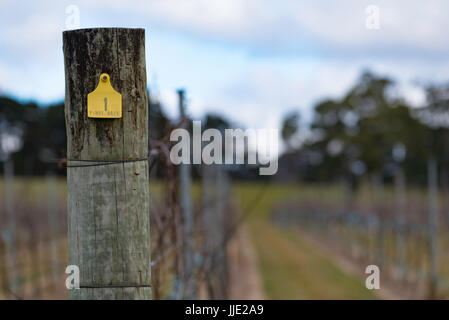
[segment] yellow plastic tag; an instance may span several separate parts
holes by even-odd
[[[122,98],[121,94],[114,90],[110,82],[110,76],[104,72],[100,77],[98,85],[94,91],[88,94],[87,98],[87,102],[88,118],[122,118]]]

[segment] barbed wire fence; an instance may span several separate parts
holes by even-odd
[[[227,247],[237,228],[251,210],[245,207],[238,216],[231,200],[231,181],[225,166],[213,165],[198,165],[199,179],[193,184],[192,207],[193,226],[189,234],[184,234],[184,221],[180,205],[179,168],[170,161],[170,150],[172,143],[169,139],[171,131],[182,126],[184,119],[167,130],[167,135],[159,140],[149,140],[150,172],[158,171],[162,177],[150,184],[150,200],[152,275],[153,299],[184,299],[190,296],[200,299],[224,299],[228,297],[229,276]],[[68,298],[68,292],[65,286],[67,259],[67,228],[65,182],[50,172],[45,178],[29,183],[27,179],[17,179],[17,183],[3,184],[3,194],[7,194],[12,209],[8,209],[3,198],[0,207],[0,228],[2,235],[0,242],[0,297],[8,299],[25,299]],[[185,261],[183,257],[184,239],[191,241],[193,270],[187,281],[192,281],[193,292],[185,292]],[[14,213],[14,226],[11,232],[11,215],[6,214],[7,209]],[[66,166],[66,160],[53,161],[60,167]],[[256,198],[251,204],[258,203]],[[14,247],[14,256],[10,251]]]

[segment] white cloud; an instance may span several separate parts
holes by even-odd
[[[422,2],[375,0],[317,1],[205,0],[178,1],[172,0],[135,1],[129,2],[114,0],[50,1],[29,2],[25,5],[14,1],[0,1],[0,89],[23,98],[35,98],[47,102],[64,97],[64,82],[62,52],[62,32],[66,18],[65,7],[73,3],[80,7],[81,27],[106,26],[144,27],[148,31],[147,60],[149,78],[157,74],[160,98],[173,118],[178,114],[175,89],[180,86],[186,86],[189,99],[189,112],[197,117],[209,109],[219,112],[249,127],[277,127],[284,112],[296,108],[300,108],[307,119],[310,114],[310,108],[317,100],[328,96],[337,98],[354,83],[361,69],[366,67],[398,79],[403,91],[415,105],[422,99],[422,94],[411,81],[443,81],[449,74],[449,36],[447,38],[449,3],[442,0],[431,0]],[[381,30],[371,32],[365,28],[365,7],[369,4],[379,5]]]
[[[446,15],[449,10],[449,3],[442,0],[431,0],[423,2],[412,2],[404,0],[389,1],[385,0],[347,0],[343,2],[338,0],[316,1],[299,1],[291,0],[280,2],[253,0],[197,0],[183,1],[169,0],[135,1],[131,6],[128,2],[107,0],[98,1],[82,1],[84,7],[94,10],[112,8],[134,16],[134,22],[146,21],[152,25],[212,41],[223,41],[233,45],[241,45],[253,50],[279,53],[301,53],[311,45],[322,50],[327,54],[351,54],[368,55],[372,54],[395,55],[400,50],[409,50],[408,54],[421,53],[444,54],[449,52],[449,38],[445,35],[449,22]],[[379,6],[381,28],[377,31],[370,31],[365,27],[366,15],[365,8],[371,4]]]
[[[419,54],[445,54],[449,52],[449,38],[445,35],[449,24],[448,16],[449,2],[441,0],[431,0],[422,2],[375,0],[347,0],[343,3],[337,0],[331,0],[316,2],[291,0],[280,2],[253,0],[195,0],[185,1],[169,0],[135,1],[131,2],[115,0],[80,0],[75,3],[80,9],[82,27],[116,24],[118,20],[124,26],[141,25],[160,28],[211,41],[225,42],[231,45],[241,45],[256,52],[295,53],[305,53],[312,47],[319,50],[324,54],[394,55],[407,49],[408,55]],[[0,4],[2,15],[1,39],[17,49],[33,47],[39,50],[58,38],[66,17],[65,8],[70,2],[41,1],[37,4],[23,6],[7,1]],[[365,28],[366,15],[365,8],[371,4],[379,6],[381,28],[377,31],[371,31]]]

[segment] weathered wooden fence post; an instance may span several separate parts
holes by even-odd
[[[398,276],[400,280],[404,280],[407,270],[407,258],[406,235],[406,223],[405,219],[406,215],[406,186],[404,170],[401,164],[397,164],[394,180],[395,187],[396,205],[396,250],[397,260]]]
[[[229,200],[229,183],[227,174],[222,167],[216,167],[216,208],[216,234],[218,249],[216,253],[217,255],[217,263],[216,267],[218,275],[218,299],[227,299],[227,290],[226,286],[227,282],[228,269],[226,255],[226,247],[227,249],[226,238],[229,235],[225,233],[227,231],[226,224],[227,207]]]
[[[67,134],[67,175],[69,242],[69,264],[78,266],[80,270],[80,289],[71,289],[71,299],[151,299],[151,287],[149,210],[148,124],[148,101],[146,84],[145,45],[144,29],[106,28],[66,31],[62,34],[65,66],[65,82],[66,86],[65,111]],[[122,117],[115,119],[88,118],[86,96],[96,88],[102,73],[108,73],[113,88],[122,95]]]
[[[214,181],[215,166],[203,164],[201,167],[202,171],[202,193],[203,201],[202,205],[203,209],[202,213],[203,217],[202,225],[205,241],[203,241],[203,258],[202,263],[207,266],[214,262],[214,250],[217,246],[215,239],[216,234],[214,226],[216,222],[214,218],[216,217],[214,210],[214,205],[216,202],[216,193]],[[215,290],[213,273],[207,269],[206,277],[205,277],[208,295],[207,299],[215,299]]]
[[[430,154],[428,161],[428,200],[429,204],[428,229],[429,253],[429,299],[436,299],[438,288],[439,266],[439,250],[438,246],[439,228],[439,220],[438,189],[438,175],[437,162],[434,154]]]
[[[227,281],[226,244],[226,236],[230,236],[226,232],[226,212],[229,200],[229,182],[225,171],[216,164],[208,165],[203,164],[202,168],[203,180],[202,190],[203,200],[203,224],[205,239],[203,251],[206,259],[208,260],[206,266],[211,269],[207,271],[206,279],[208,286],[208,299],[226,299],[227,295],[226,285]]]
[[[59,269],[63,269],[58,266],[60,257],[58,256],[60,235],[58,231],[59,224],[59,220],[57,204],[58,198],[57,191],[57,181],[54,172],[50,171],[46,175],[47,206],[48,210],[47,216],[49,231],[47,232],[49,247],[50,245],[51,272],[51,276],[53,283],[56,283],[59,279],[60,274]]]
[[[180,202],[183,219],[183,248],[184,276],[182,280],[182,288],[183,298],[188,299],[194,299],[195,297],[194,279],[193,278],[194,274],[193,240],[193,222],[191,196],[191,168],[190,164],[179,164],[179,171],[180,195]],[[179,107],[181,120],[185,120],[184,90],[180,89],[177,91],[179,98]],[[186,123],[183,127],[187,127]]]
[[[8,250],[8,262],[7,266],[9,279],[9,289],[12,294],[18,294],[18,290],[20,289],[20,285],[17,261],[17,241],[18,239],[16,229],[16,214],[14,211],[14,187],[13,183],[14,175],[14,162],[10,156],[4,163],[5,192],[5,202],[8,221],[5,237]]]

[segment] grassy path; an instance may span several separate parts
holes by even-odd
[[[252,206],[247,222],[257,254],[266,296],[271,299],[376,299],[377,297],[373,292],[366,289],[364,285],[363,279],[347,273],[339,268],[326,254],[304,240],[298,232],[284,230],[270,223],[269,214],[273,206],[278,202],[295,196],[300,191],[292,187],[278,187],[268,186],[255,204],[249,204],[259,193],[261,187],[257,185],[240,185],[235,189],[241,208],[247,208],[246,204]]]

